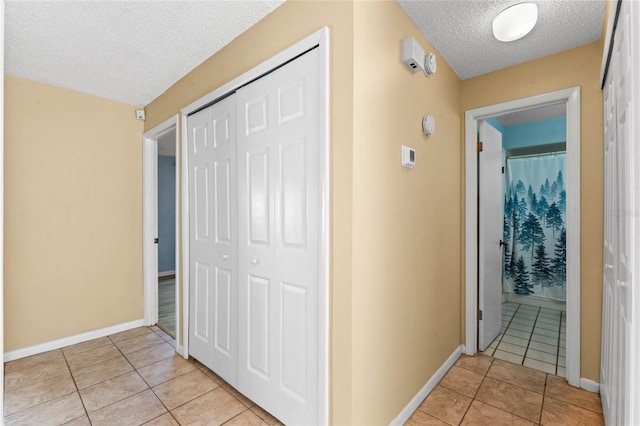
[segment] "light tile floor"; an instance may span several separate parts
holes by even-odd
[[[502,331],[483,354],[514,363],[522,365],[548,373],[566,377],[566,312],[558,310],[508,302],[502,305]]]
[[[604,425],[601,401],[599,395],[569,386],[564,378],[560,377],[484,355],[480,354],[472,357],[462,356],[448,372],[406,423],[411,426],[420,425],[544,425]]]
[[[185,359],[175,353],[175,341],[156,326],[137,328],[120,333],[37,355],[5,363],[4,425],[125,425],[188,425],[192,424],[239,425],[278,425],[278,421],[197,361]]]

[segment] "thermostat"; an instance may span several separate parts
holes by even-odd
[[[403,145],[402,148],[402,166],[408,168],[412,168],[415,164],[415,149]]]

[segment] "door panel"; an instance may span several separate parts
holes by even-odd
[[[239,186],[239,271],[242,284],[239,289],[240,302],[240,363],[238,375],[239,390],[287,424],[313,424],[317,422],[318,374],[318,305],[319,210],[318,75],[318,53],[312,51],[238,91],[237,96],[239,128],[243,130],[238,139],[239,172],[246,183]]]
[[[249,275],[249,289],[247,310],[248,318],[248,333],[247,337],[248,367],[252,372],[268,382],[270,379],[270,346],[269,342],[270,338],[271,323],[270,316],[270,283],[268,279]]]
[[[480,139],[483,144],[483,150],[479,154],[479,177],[480,181],[479,214],[479,308],[482,312],[482,318],[479,322],[479,329],[478,349],[483,352],[499,334],[502,327],[502,314],[501,310],[502,294],[502,247],[500,243],[503,236],[502,145],[502,134],[482,120],[480,124]]]
[[[206,365],[211,365],[213,338],[211,331],[211,293],[213,273],[211,274],[213,251],[210,231],[212,221],[209,208],[212,189],[212,176],[210,172],[212,165],[212,136],[210,110],[204,110],[190,117],[188,121],[188,171],[190,184],[189,189],[190,211],[190,231],[189,244],[190,256],[189,273],[191,280],[189,319],[189,352]]]
[[[190,273],[193,284],[190,294],[190,354],[230,383],[234,385],[237,381],[237,196],[235,96],[231,96],[193,115],[188,118],[189,167],[190,191],[190,256],[191,260]]]
[[[250,210],[249,214],[250,222],[250,244],[256,244],[270,246],[270,198],[269,175],[269,148],[263,150],[247,153],[248,166],[247,164],[248,175],[247,178],[249,202]]]
[[[282,226],[282,243],[285,247],[305,249],[307,241],[306,234],[307,225],[306,186],[306,165],[305,140],[299,140],[282,145],[280,152],[280,162],[281,166],[279,180],[282,186]]]

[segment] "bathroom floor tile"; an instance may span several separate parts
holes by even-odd
[[[492,357],[517,364],[521,364],[523,359],[523,356],[510,353],[499,350],[496,350]]]

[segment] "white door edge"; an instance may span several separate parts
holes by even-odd
[[[319,50],[319,143],[323,144],[319,161],[321,187],[320,192],[321,201],[320,224],[321,228],[319,270],[319,345],[320,351],[318,355],[319,365],[319,387],[318,392],[319,424],[328,424],[329,420],[329,270],[329,228],[330,197],[329,182],[329,89],[329,27],[324,27],[307,37],[197,100],[181,110],[181,129],[187,129],[187,116],[228,93],[307,51],[317,46]],[[189,287],[189,238],[182,238],[182,265],[183,277],[182,281],[183,307],[182,311],[183,325],[183,356],[188,359]],[[182,184],[182,235],[189,235],[189,190],[187,155],[187,132],[182,132],[181,176]]]
[[[477,124],[480,120],[511,112],[518,111],[548,104],[567,103],[567,162],[566,166],[567,200],[567,319],[567,359],[566,378],[571,385],[579,387],[580,383],[580,86],[561,90],[469,110],[465,111],[465,293],[466,297],[465,310],[465,354],[470,355],[477,353],[477,317],[478,286],[477,237],[478,226],[477,219]]]
[[[157,216],[157,142],[159,138],[177,127],[179,115],[175,115],[156,126],[152,129],[144,133],[143,138],[143,279],[144,323],[147,327],[158,322],[158,272],[157,245],[153,241],[157,236],[158,221]],[[180,312],[179,306],[178,287],[176,284],[176,314]],[[180,158],[178,147],[178,137],[176,131],[176,164]],[[180,273],[180,265],[176,261],[176,283]],[[179,224],[178,214],[176,214],[176,236],[178,236]],[[179,239],[176,237],[175,253],[179,253]],[[176,343],[180,337],[180,330],[176,326]],[[176,172],[176,195],[178,189],[179,180]],[[178,197],[176,196],[176,212],[178,212]]]

